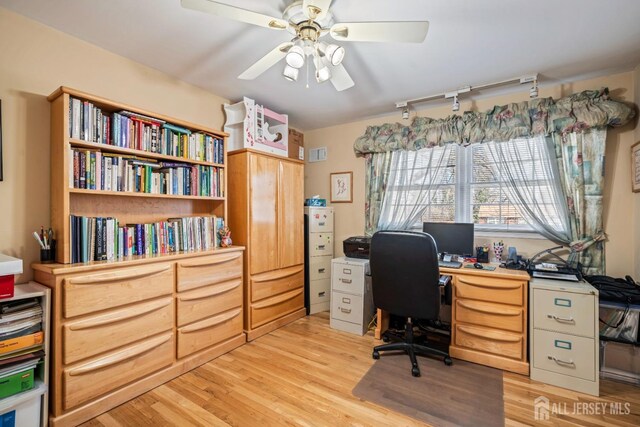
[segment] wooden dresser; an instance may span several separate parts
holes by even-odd
[[[464,267],[459,269],[440,268],[440,275],[451,275],[453,288],[452,309],[451,342],[449,350],[452,357],[526,375],[530,374],[527,353],[528,332],[527,325],[527,299],[529,275],[525,272],[500,268],[491,271]],[[374,336],[379,339],[388,326],[388,317],[378,309],[378,325]]]
[[[228,191],[231,196],[228,201],[228,217],[234,243],[245,246],[245,317],[244,326],[248,341],[252,340],[298,318],[303,317],[306,313],[304,306],[304,197],[303,193],[304,183],[303,162],[247,149],[227,153],[229,174]]]
[[[53,425],[76,425],[133,398],[246,342],[243,331],[242,264],[242,246],[199,253],[168,255],[157,258],[81,265],[47,264],[33,264],[36,280],[52,289],[53,299],[51,402],[51,421]]]

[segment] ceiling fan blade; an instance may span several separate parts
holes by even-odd
[[[340,65],[330,67],[330,69],[332,76],[330,80],[334,87],[338,91],[342,91],[350,88],[354,86],[355,84],[343,65],[339,64]]]
[[[288,24],[285,20],[224,4],[209,0],[181,0],[182,7],[219,16],[230,19],[255,25],[278,30],[282,30],[287,28]]]
[[[256,62],[250,67],[237,77],[240,79],[247,80],[253,80],[285,57],[290,48],[293,46],[293,42],[287,42],[279,45]]]
[[[303,0],[303,11],[304,15],[308,18],[317,19],[321,19],[325,16],[329,9],[332,0]]]
[[[335,39],[341,41],[357,41],[380,42],[405,42],[420,43],[424,41],[426,37],[429,25],[429,21],[415,21],[411,22],[370,22],[344,23],[334,24],[330,30],[330,35]]]

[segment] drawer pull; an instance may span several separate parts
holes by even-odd
[[[341,312],[343,313],[350,314],[352,310],[350,309],[340,308]]]
[[[139,356],[157,348],[168,341],[172,338],[172,334],[165,335],[155,338],[135,347],[130,347],[126,349],[102,358],[90,363],[67,371],[69,376],[76,376],[90,373]]]
[[[346,274],[351,275],[352,272],[351,269],[347,269],[343,268],[343,274]]]
[[[571,300],[563,298],[555,298],[554,300],[554,304],[558,306],[567,307],[571,307],[572,305],[572,304]]]
[[[324,226],[325,224],[325,222],[318,222],[319,227],[320,226]]]
[[[229,291],[238,288],[242,284],[242,280],[235,280],[233,281],[227,282],[220,285],[214,286],[213,289],[206,289],[202,292],[195,292],[186,296],[179,296],[179,301],[184,302],[188,301],[192,301],[209,298]]]
[[[319,292],[318,295],[320,297],[324,297],[326,295],[326,291],[321,291],[323,292]]]
[[[325,245],[318,245],[318,249],[320,250],[324,250],[325,249]]]
[[[343,297],[342,299],[342,303],[349,304],[351,303],[351,299],[349,298]]]
[[[167,298],[147,304],[140,309],[140,305],[136,312],[130,308],[126,309],[126,311],[122,310],[97,317],[76,323],[69,326],[69,330],[74,331],[89,329],[106,325],[138,317],[141,317],[147,314],[161,309],[168,306],[173,302],[171,298]]]
[[[241,253],[237,252],[230,254],[224,256],[220,255],[216,257],[212,260],[206,257],[204,261],[199,261],[201,260],[196,261],[180,262],[178,266],[185,268],[190,268],[208,266],[220,264],[230,261],[240,257]]]
[[[352,283],[352,280],[351,279],[347,279],[341,278],[341,282],[347,284],[348,284]]]
[[[241,314],[241,308],[239,308],[234,310],[227,312],[197,323],[178,329],[182,333],[190,333],[217,326],[227,321],[236,317]]]
[[[563,366],[571,366],[575,367],[575,363],[572,360],[566,361],[559,359],[554,356],[549,355],[548,358],[549,360],[553,360],[556,364]]]
[[[136,268],[134,272],[127,271],[111,272],[106,274],[86,277],[82,278],[78,278],[66,279],[70,285],[90,285],[103,284],[115,282],[119,282],[125,280],[133,280],[145,277],[156,275],[172,269],[172,264],[164,265],[159,268],[155,267],[147,268]]]
[[[320,273],[324,273],[326,270],[326,268],[319,268],[318,271]]]
[[[547,316],[548,318],[556,320],[557,322],[566,323],[575,323],[575,320],[571,317],[567,318],[559,317],[555,315],[551,314],[547,314]]]

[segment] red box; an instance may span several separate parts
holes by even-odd
[[[0,299],[11,298],[14,296],[14,274],[0,276]]]

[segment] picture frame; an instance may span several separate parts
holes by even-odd
[[[352,203],[353,190],[352,183],[352,172],[336,172],[330,174],[330,203]]]
[[[631,167],[632,189],[633,192],[640,192],[640,141],[631,146]]]

